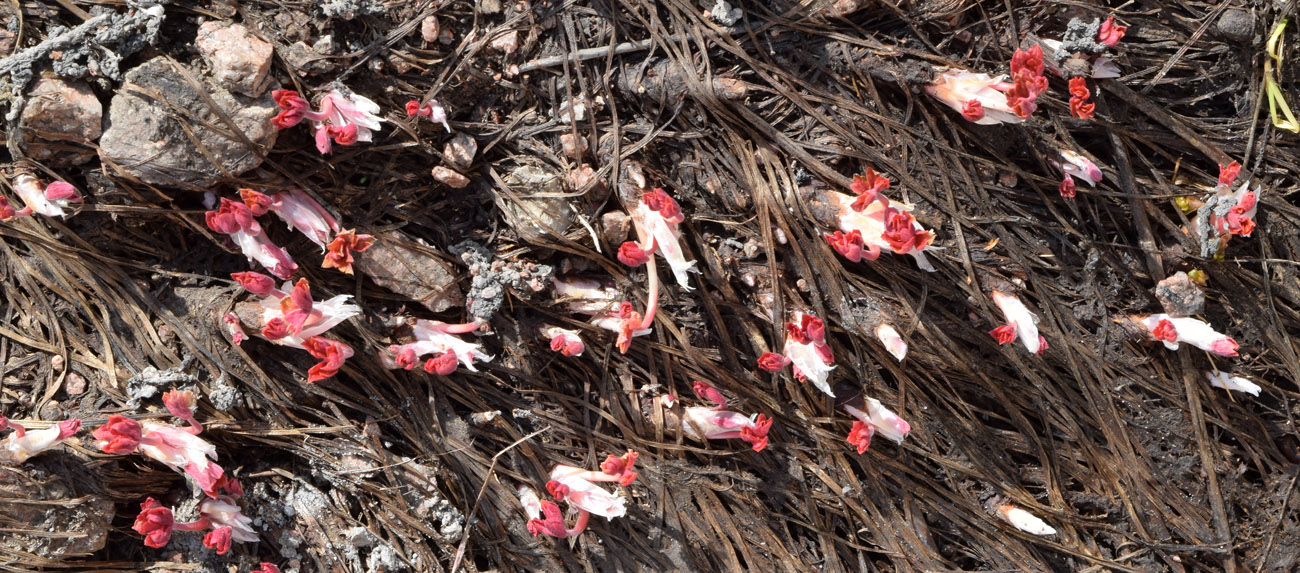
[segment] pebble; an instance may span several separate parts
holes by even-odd
[[[211,67],[211,75],[225,88],[233,92],[255,97],[260,96],[267,86],[273,50],[270,44],[255,36],[245,27],[239,24],[216,21],[209,21],[200,26],[196,42],[198,50]]]
[[[50,77],[38,80],[29,93],[19,120],[22,148],[34,160],[60,165],[82,165],[96,156],[90,145],[102,135],[103,106],[87,83],[80,81]]]

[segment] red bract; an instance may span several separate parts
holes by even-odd
[[[250,573],[281,573],[281,570],[275,565],[271,563],[267,562],[262,562],[259,567],[259,569],[251,571]]]
[[[1074,181],[1070,176],[1066,175],[1059,186],[1058,190],[1061,196],[1067,198],[1072,198],[1076,196],[1076,185]]]
[[[590,513],[585,511],[580,512],[578,520],[572,529],[567,528],[561,510],[554,502],[545,500],[540,502],[541,510],[544,518],[532,518],[527,524],[527,529],[531,535],[537,536],[544,534],[558,538],[574,537],[583,531],[589,519]]]
[[[342,127],[334,126],[328,126],[327,131],[328,135],[333,139],[335,143],[346,146],[354,144],[358,139],[358,133],[356,124],[350,124]]]
[[[856,446],[858,454],[862,454],[869,448],[871,439],[875,431],[875,426],[855,420],[847,438],[847,442]]]
[[[127,454],[135,451],[141,442],[142,436],[142,428],[138,421],[118,415],[110,415],[106,424],[92,432],[92,436],[100,442],[99,446],[102,451],[109,454]]]
[[[428,359],[424,365],[425,371],[429,373],[435,373],[442,376],[448,376],[456,371],[459,363],[455,354],[448,352],[432,358]]]
[[[859,262],[864,258],[871,260],[877,259],[880,253],[880,248],[875,245],[866,245],[859,230],[854,230],[848,233],[838,231],[823,236],[836,252],[852,262]]]
[[[1044,65],[1042,47],[1036,43],[1028,50],[1021,50],[1017,49],[1012,58],[1010,65],[1012,75],[1026,75],[1032,78],[1041,78],[1044,74]]]
[[[154,498],[149,497],[141,505],[141,511],[134,523],[132,529],[145,536],[144,545],[158,549],[164,547],[168,542],[174,526],[173,512],[168,508],[161,506]]]
[[[230,550],[232,531],[232,527],[219,527],[205,534],[203,541],[204,546],[214,549],[218,555],[223,555]]]
[[[643,194],[642,200],[651,211],[656,211],[663,217],[671,222],[680,222],[684,220],[678,203],[661,188],[656,188],[649,192]]]
[[[268,296],[276,290],[274,279],[266,275],[260,273],[249,271],[244,272],[232,273],[231,278],[241,285],[241,287],[258,296]]]
[[[1218,183],[1219,187],[1224,188],[1231,186],[1235,181],[1240,171],[1241,167],[1239,163],[1235,160],[1227,165],[1219,165],[1219,170]]]
[[[1085,120],[1093,118],[1095,107],[1095,103],[1086,103],[1090,96],[1090,92],[1083,77],[1074,77],[1069,80],[1069,90],[1071,94],[1070,105],[1071,114],[1076,118]]]
[[[696,395],[703,399],[716,403],[716,409],[720,410],[725,409],[728,403],[727,399],[717,389],[705,382],[697,380],[693,382],[693,389]]]
[[[617,457],[610,454],[601,465],[602,472],[608,475],[617,477],[617,481],[622,485],[626,486],[634,482],[638,475],[633,469],[634,464],[639,454],[632,450],[628,450],[624,455]]]
[[[964,104],[961,113],[964,118],[972,122],[977,122],[981,120],[985,117],[985,112],[980,101],[976,99],[971,99]]]
[[[755,420],[753,427],[742,427],[740,431],[742,439],[752,444],[752,451],[759,452],[765,448],[769,441],[768,434],[773,423],[772,419],[763,414],[758,414]]]
[[[193,410],[196,405],[196,398],[192,391],[181,391],[173,389],[165,393],[162,398],[165,406],[172,415],[186,421],[191,425],[190,433],[198,435],[202,430],[202,426],[195,418]]]
[[[905,254],[914,249],[923,250],[933,242],[933,232],[916,229],[916,223],[915,218],[911,213],[890,208],[885,215],[885,230],[881,236],[897,254]]]
[[[1173,342],[1177,340],[1178,336],[1176,328],[1172,322],[1166,319],[1161,319],[1156,326],[1151,332],[1152,336],[1158,341]]]
[[[1117,45],[1125,34],[1127,27],[1116,25],[1113,15],[1102,23],[1098,31],[1097,41],[1109,47],[1113,47]]]
[[[16,216],[16,212],[12,207],[7,198],[3,197],[0,197],[0,221],[8,220]]]
[[[306,100],[302,98],[298,92],[291,90],[273,90],[272,97],[281,110],[271,121],[274,126],[280,129],[286,129],[300,123],[310,111],[310,106]]]
[[[641,249],[636,242],[628,241],[622,244],[618,250],[617,257],[622,263],[631,267],[637,267],[646,263],[652,255],[652,252]]]
[[[322,360],[308,370],[308,382],[310,383],[334,376],[342,366],[346,359],[353,355],[353,349],[346,344],[319,336],[315,336],[305,340],[302,345],[312,356]]]
[[[373,245],[374,239],[371,235],[358,235],[355,230],[341,230],[327,246],[327,252],[322,263],[322,268],[336,268],[340,271],[349,274],[353,273],[352,265],[354,261],[353,253],[363,252]]]
[[[758,358],[758,366],[762,369],[771,372],[780,372],[790,360],[783,355],[770,352],[765,352]]]
[[[1017,333],[1013,325],[1002,325],[990,331],[990,335],[1001,345],[1007,344],[1015,340],[1017,336]]]
[[[885,177],[877,173],[872,168],[868,167],[863,175],[855,175],[849,189],[858,195],[850,207],[855,211],[860,212],[873,202],[878,200],[887,208],[889,204],[888,198],[881,196],[882,192],[890,187],[890,181]]]
[[[1040,46],[1036,44],[1028,50],[1017,50],[1014,54],[1010,66],[1014,86],[1005,92],[1008,107],[1019,117],[1026,119],[1033,113],[1037,106],[1035,102],[1038,95],[1047,90],[1048,82],[1043,75],[1044,71],[1043,54]]]

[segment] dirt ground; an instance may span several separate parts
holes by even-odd
[[[198,414],[224,468],[244,485],[242,504],[260,538],[219,556],[186,531],[156,550],[130,527],[147,496],[192,516],[198,498],[181,475],[139,456],[103,455],[87,431],[17,467],[0,467],[0,567],[8,571],[250,571],[268,561],[287,571],[1292,571],[1300,569],[1300,430],[1300,350],[1290,336],[1300,331],[1298,137],[1269,118],[1266,84],[1298,106],[1295,3],[1175,1],[1096,4],[951,0],[730,2],[739,13],[694,0],[335,0],[174,2],[77,0],[15,0],[0,5],[0,86],[8,113],[39,78],[75,76],[102,105],[105,130],[124,94],[158,104],[171,91],[202,90],[214,66],[195,45],[204,22],[238,22],[273,49],[267,83],[314,98],[340,84],[377,103],[386,122],[371,140],[319,153],[306,126],[269,131],[270,96],[203,92],[159,113],[176,135],[241,131],[253,153],[175,157],[184,168],[146,170],[179,147],[123,160],[144,132],[60,139],[37,154],[14,113],[6,121],[2,191],[17,206],[17,173],[70,182],[86,199],[69,218],[26,216],[0,223],[0,413],[33,425],[78,416],[90,431],[114,414],[169,421],[160,392],[183,387],[200,395]],[[350,294],[362,312],[329,333],[357,350],[335,377],[307,384],[311,355],[254,338],[234,346],[222,318],[250,296],[228,277],[251,265],[204,222],[206,192],[233,199],[241,188],[308,191],[349,227],[379,238],[354,275],[315,267],[320,248],[278,223],[263,222],[270,237],[294,256],[317,297]],[[1016,50],[1112,15],[1128,30],[1109,50],[1120,77],[1088,80],[1096,117],[1072,118],[1066,79],[1054,76],[1025,123],[977,126],[923,91],[947,67],[1005,75]],[[648,275],[614,256],[628,232],[616,214],[636,209],[635,171],[681,203],[683,250],[697,263],[687,291],[665,269],[654,331],[620,353],[613,333],[592,326],[531,274],[605,279],[643,309]],[[822,238],[834,229],[814,200],[871,167],[892,179],[887,194],[936,235],[927,273],[908,255],[849,262]],[[625,517],[594,520],[576,539],[530,536],[517,488],[543,488],[555,463],[591,467],[629,448],[641,454]],[[446,376],[390,368],[381,355],[404,334],[398,316],[462,322],[487,318],[476,339],[494,359]],[[1155,284],[1180,271],[1204,277],[1205,304],[1195,314],[1239,343],[1239,357],[1217,356],[1185,344],[1175,352],[1133,330],[1129,316],[1164,312]],[[757,453],[738,440],[695,441],[664,419],[656,398],[670,393],[693,405],[692,381],[708,380],[740,411],[773,417],[769,446]],[[1204,256],[1189,221],[1231,160],[1261,193],[1254,232]],[[822,316],[835,360],[832,398],[790,374],[761,371],[758,356],[781,349],[793,310]],[[864,454],[845,441],[853,421],[839,406],[864,395],[878,399],[912,426],[901,445],[877,436]],[[989,336],[1005,320],[989,293],[1010,289],[1037,315],[1048,349],[1039,356]],[[1058,193],[1060,149],[1088,156],[1105,176],[1070,199]],[[34,48],[109,12],[121,32],[29,56]],[[574,358],[553,352],[541,330],[553,324],[582,331],[587,351]],[[1057,531],[1041,537],[998,518],[1005,505],[1028,510]],[[1261,385],[1259,396],[1209,386],[1204,372],[1219,369]],[[146,61],[168,61],[195,80],[164,84],[137,70]],[[405,102],[432,98],[445,107],[449,127],[405,113]],[[910,347],[900,363],[873,334],[880,323],[891,323]],[[1278,61],[1266,56],[1268,37],[1286,18]],[[466,162],[448,144],[462,133],[477,144]],[[460,189],[430,171],[447,166],[469,179]],[[230,101],[242,106],[238,118],[203,110]],[[584,137],[586,153],[565,152]]]

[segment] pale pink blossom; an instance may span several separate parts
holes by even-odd
[[[960,113],[968,120],[980,125],[991,125],[1005,123],[1020,123],[1024,121],[1008,104],[1005,92],[1013,88],[1014,84],[1008,82],[1005,75],[994,77],[961,69],[954,68],[944,70],[937,74],[934,82],[924,88],[928,94]]]
[[[580,335],[577,331],[554,326],[544,329],[543,334],[549,339],[551,349],[566,356],[581,356],[585,349],[585,345]]]
[[[550,480],[547,484],[547,491],[558,500],[566,501],[579,511],[602,516],[611,519],[624,516],[626,512],[626,497],[612,493],[592,482],[617,482],[624,486],[629,485],[636,479],[637,474],[633,469],[638,454],[630,450],[621,457],[609,456],[603,464],[601,471],[592,471],[577,467],[561,464],[557,465],[550,474]]]
[[[908,346],[893,326],[887,323],[882,323],[875,328],[875,333],[878,339],[885,347],[888,352],[901,362],[905,357],[908,350]]]
[[[1235,376],[1225,372],[1216,370],[1205,372],[1206,376],[1212,386],[1229,390],[1248,393],[1254,396],[1258,397],[1261,391],[1261,387],[1253,382],[1243,377]]]
[[[1215,330],[1206,322],[1191,317],[1173,317],[1167,314],[1153,314],[1149,315],[1129,317],[1143,327],[1152,337],[1161,342],[1170,350],[1178,350],[1180,343],[1186,343],[1220,356],[1231,357],[1238,355],[1238,343],[1230,337]]]
[[[1069,150],[1061,149],[1060,154],[1063,161],[1050,163],[1062,172],[1065,178],[1077,177],[1093,187],[1103,179],[1103,173],[1092,161],[1081,155]]]
[[[332,152],[331,138],[336,144],[349,145],[356,142],[372,142],[372,132],[381,128],[381,123],[386,121],[378,116],[382,109],[375,102],[355,93],[344,95],[340,90],[336,89],[327,93],[320,101],[321,114],[325,116],[322,121],[313,119],[313,127],[316,132],[317,149],[324,155]]]
[[[325,250],[333,235],[341,230],[337,220],[322,206],[303,191],[295,189],[288,192],[275,193],[269,196],[251,189],[240,189],[240,195],[244,203],[256,217],[271,211],[291,228],[300,232]]]
[[[423,364],[426,371],[443,375],[448,375],[456,369],[458,363],[471,371],[478,372],[474,365],[474,361],[485,362],[490,361],[493,357],[483,352],[480,344],[466,341],[456,336],[473,332],[481,326],[481,322],[474,322],[463,324],[449,324],[438,321],[400,318],[398,324],[409,323],[415,340],[409,343],[389,346],[388,353],[382,357],[390,368],[413,369],[421,356],[434,355]]]
[[[934,234],[922,226],[911,213],[913,207],[899,202],[891,202],[880,193],[873,194],[870,201],[862,201],[863,195],[856,197],[844,193],[829,191],[825,195],[830,205],[836,209],[837,234],[827,236],[827,241],[843,255],[849,256],[851,250],[861,253],[860,258],[874,259],[882,251],[911,255],[921,270],[932,272],[936,270],[926,257],[925,251],[933,249]]]
[[[164,464],[194,480],[201,489],[212,496],[224,477],[223,469],[215,463],[218,457],[214,446],[186,429],[150,421],[140,422],[142,430],[142,440],[136,452]]]
[[[45,186],[35,177],[29,174],[23,173],[16,176],[13,183],[13,190],[26,202],[26,208],[16,211],[15,216],[25,216],[34,212],[47,216],[64,218],[68,214],[63,210],[70,208],[70,204],[81,202],[81,198],[73,187],[69,184],[57,181]]]
[[[263,328],[259,334],[271,342],[305,350],[307,340],[324,334],[337,325],[361,312],[361,308],[351,303],[351,295],[337,295],[323,301],[313,300],[307,279],[300,279],[296,284],[287,281],[278,289],[274,289],[265,296],[258,297],[254,300],[262,307],[261,317]],[[239,273],[244,276],[253,275],[257,273]]]
[[[1029,310],[1017,296],[1007,294],[994,290],[991,295],[994,302],[999,308],[1008,323],[989,332],[1001,344],[1007,344],[1019,338],[1025,348],[1033,353],[1042,353],[1048,346],[1045,339],[1040,335],[1037,326],[1037,316]]]
[[[1054,535],[1058,532],[1036,516],[1020,508],[1008,503],[998,503],[995,507],[995,512],[997,516],[1021,531],[1040,536]]]
[[[577,278],[552,278],[557,302],[563,303],[572,312],[591,316],[590,323],[599,328],[618,334],[617,345],[621,352],[626,352],[632,338],[648,335],[652,332],[647,320],[635,310],[631,302],[618,302],[622,295],[616,288],[594,280]],[[657,295],[658,279],[656,274],[652,273],[651,285],[655,290],[651,300],[657,308]]]
[[[727,401],[711,386],[698,380],[694,383],[696,394],[715,403],[713,407],[700,406],[684,407],[681,414],[681,424],[686,436],[697,441],[731,439],[740,439],[750,443],[754,452],[762,451],[767,445],[772,419],[763,414],[746,415],[725,409]],[[671,394],[660,397],[660,403],[666,408],[671,409],[677,400]]]
[[[642,253],[642,257],[652,257],[656,252],[668,262],[679,285],[686,290],[694,290],[688,285],[689,272],[695,267],[695,261],[687,261],[680,244],[680,233],[678,226],[685,219],[676,201],[663,190],[657,188],[644,194],[631,214],[632,220],[638,236],[638,243],[625,243],[620,249],[620,259],[626,263],[631,264],[624,256],[624,251],[631,247]],[[649,270],[653,281],[654,269],[652,265]],[[648,258],[639,260],[648,263]]]
[[[271,242],[262,229],[247,206],[222,197],[219,209],[205,212],[205,222],[210,230],[230,236],[232,240],[249,261],[256,261],[278,278],[288,279],[297,268],[296,264],[285,250]]]
[[[885,407],[878,400],[866,397],[865,402],[866,412],[847,404],[842,405],[843,409],[857,420],[850,432],[848,439],[849,443],[856,445],[859,453],[865,452],[874,434],[878,433],[882,436],[896,443],[901,443],[910,431],[910,426],[907,422]]]
[[[811,380],[816,387],[828,395],[835,397],[827,380],[834,363],[833,354],[825,339],[825,325],[820,319],[809,313],[795,311],[790,322],[786,322],[786,338],[781,355],[766,353],[759,358],[759,366],[765,370],[780,371],[787,363],[792,365],[795,378],[801,381]]]
[[[24,426],[10,420],[4,416],[0,414],[0,430],[10,429],[14,431],[0,441],[0,463],[9,464],[21,464],[31,457],[55,446],[60,442],[78,432],[82,422],[75,418],[63,421],[44,429],[27,431]]]

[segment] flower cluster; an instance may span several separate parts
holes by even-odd
[[[567,502],[571,508],[577,511],[578,516],[574,527],[567,527],[561,510],[555,502],[539,500],[529,488],[520,488],[521,503],[530,518],[527,524],[528,531],[535,536],[544,534],[559,538],[575,537],[584,530],[592,514],[612,519],[626,515],[626,498],[621,495],[613,494],[596,484],[600,482],[616,482],[624,486],[630,485],[638,476],[633,467],[638,454],[630,450],[622,456],[609,455],[599,471],[590,471],[578,467],[560,464],[554,468],[546,485],[547,492],[556,500]]]
[[[1088,88],[1085,78],[1080,77],[1074,77],[1069,80],[1069,90],[1071,97],[1069,104],[1071,115],[1079,119],[1087,120],[1093,118],[1095,107],[1095,103],[1091,103],[1087,101],[1090,97],[1091,93]]]
[[[234,280],[256,297],[243,317],[238,313],[228,314],[223,320],[231,327],[232,341],[236,344],[242,342],[245,324],[250,326],[258,336],[273,343],[306,350],[321,362],[311,367],[308,372],[308,382],[315,382],[335,375],[346,359],[353,355],[352,348],[343,343],[323,336],[327,331],[361,312],[360,307],[350,303],[351,295],[338,295],[323,301],[313,300],[307,279],[301,279],[295,284],[286,281],[277,289],[272,278],[255,272],[242,272],[231,275]]]
[[[910,431],[910,426],[907,422],[885,407],[878,400],[871,398],[865,398],[866,411],[860,410],[846,403],[841,407],[856,419],[847,438],[848,443],[855,445],[859,454],[864,453],[869,447],[871,439],[877,432],[884,437],[896,443],[901,443]]]
[[[1078,177],[1093,187],[1103,179],[1103,173],[1093,162],[1079,154],[1072,151],[1062,149],[1060,153],[1062,161],[1058,162],[1052,161],[1051,164],[1062,172],[1063,179],[1058,189],[1062,197],[1070,198],[1076,196],[1074,177]]]
[[[447,376],[454,372],[460,364],[471,371],[476,372],[474,361],[487,362],[493,358],[484,353],[480,344],[465,341],[455,335],[471,333],[477,330],[483,324],[477,321],[463,324],[449,324],[437,321],[415,319],[409,321],[411,334],[415,341],[390,346],[387,354],[380,357],[392,368],[413,369],[418,363],[421,356],[432,355],[423,365],[426,372]],[[409,322],[405,319],[399,319],[399,327]]]
[[[221,491],[218,495],[204,499],[198,504],[199,519],[191,522],[176,522],[172,510],[162,505],[151,496],[141,504],[141,510],[134,523],[132,529],[144,536],[144,544],[149,547],[161,548],[167,545],[174,530],[189,531],[208,531],[203,538],[203,544],[220,555],[228,554],[232,541],[257,542],[258,537],[252,526],[252,519],[242,513],[238,500],[243,494],[242,488],[235,479],[222,483]]]
[[[1142,316],[1131,316],[1130,320],[1139,325],[1154,339],[1161,342],[1170,350],[1178,350],[1180,343],[1186,343],[1220,356],[1231,357],[1237,356],[1238,343],[1230,337],[1216,331],[1206,322],[1188,317],[1174,317],[1167,314],[1153,314]]]
[[[321,205],[304,192],[296,189],[286,192],[276,193],[270,196],[251,189],[240,189],[240,195],[244,204],[255,217],[271,211],[291,228],[301,233],[326,252],[321,268],[336,268],[342,272],[352,274],[353,253],[365,251],[373,244],[373,237],[365,234],[358,235],[354,230],[342,229],[336,219]]]
[[[577,331],[556,326],[549,326],[543,332],[544,336],[548,338],[550,342],[550,346],[553,351],[558,352],[565,356],[581,356],[585,349],[585,345],[580,335]]]
[[[13,432],[0,441],[0,464],[21,464],[31,457],[53,447],[63,440],[78,432],[81,426],[81,420],[74,418],[60,422],[46,429],[27,431],[25,427],[0,414],[0,431],[10,428]]]
[[[627,353],[632,338],[649,333],[658,306],[659,280],[655,254],[662,256],[668,263],[679,285],[685,290],[692,290],[688,283],[688,272],[695,266],[695,261],[687,261],[680,244],[680,231],[677,226],[685,219],[677,202],[662,189],[656,188],[642,194],[631,217],[639,241],[624,242],[617,251],[618,259],[626,265],[634,267],[646,265],[649,283],[644,315],[634,311],[630,303],[625,302],[620,307],[616,317],[606,317],[611,326],[617,326],[618,338],[617,345],[621,353]]]
[[[994,290],[990,295],[1005,317],[1007,324],[998,327],[989,332],[994,337],[1000,345],[1005,345],[1019,338],[1026,349],[1033,353],[1040,354],[1048,348],[1047,342],[1039,333],[1037,327],[1037,316],[1029,310],[1017,296],[1011,295]]]
[[[910,206],[893,203],[882,193],[891,186],[889,180],[868,167],[863,175],[855,176],[850,188],[857,197],[837,192],[827,192],[826,196],[835,209],[839,229],[823,237],[842,256],[851,261],[875,260],[884,249],[899,255],[912,254],[921,270],[935,271],[923,252],[930,248],[934,240],[934,234],[920,225],[912,214]]]
[[[37,213],[44,216],[66,218],[67,214],[64,210],[70,208],[70,204],[81,202],[81,197],[73,186],[65,182],[56,181],[44,186],[36,177],[26,173],[21,173],[13,180],[13,190],[25,201],[26,207],[16,210],[12,207],[7,198],[0,196],[0,222]]]
[[[380,109],[376,103],[349,90],[346,95],[340,89],[333,89],[321,98],[319,111],[313,111],[310,105],[298,92],[290,90],[274,90],[271,95],[281,110],[271,121],[278,129],[287,129],[305,120],[311,121],[315,134],[316,147],[322,155],[331,154],[333,144],[348,146],[360,141],[372,142],[372,132],[379,129],[385,120],[379,117]]]
[[[834,359],[832,351],[825,339],[825,326],[822,320],[811,314],[796,310],[791,321],[785,323],[786,333],[786,340],[781,354],[769,352],[763,354],[758,360],[758,364],[761,369],[773,372],[779,372],[788,364],[792,364],[795,377],[800,381],[811,380],[818,389],[833,397],[834,395],[827,381],[829,373],[833,368]]]
[[[1036,99],[1049,87],[1044,74],[1043,48],[1035,44],[1028,50],[1016,50],[1011,61],[1011,81],[1007,82],[1007,76],[994,77],[961,69],[946,69],[939,72],[934,82],[924,88],[927,93],[960,113],[966,119],[977,124],[986,125],[1005,123],[1018,123],[1030,117],[1037,107]]]
[[[192,392],[172,390],[163,395],[164,404],[173,415],[189,422],[189,427],[178,427],[151,421],[141,422],[118,415],[109,416],[108,421],[93,432],[97,447],[105,453],[119,455],[137,453],[160,462],[194,481],[208,496],[217,497],[218,491],[227,481],[224,471],[216,462],[217,456],[215,447],[198,436],[203,427],[193,417],[195,398]]]
[[[700,441],[709,440],[740,439],[750,443],[754,452],[762,451],[768,445],[768,435],[773,423],[772,419],[763,414],[746,415],[736,412],[726,410],[727,400],[715,388],[703,381],[695,381],[693,385],[695,393],[701,398],[715,403],[713,407],[702,406],[685,407],[677,420],[668,420],[669,425],[675,425],[679,419],[686,437]],[[660,397],[660,404],[666,409],[671,410],[676,403],[676,397],[669,395]]]
[[[430,100],[426,103],[422,104],[416,100],[409,100],[405,107],[407,115],[411,117],[424,117],[435,123],[439,123],[443,125],[448,134],[452,132],[447,121],[446,111],[440,103],[435,100]]]
[[[272,242],[266,235],[248,207],[241,203],[222,198],[218,209],[205,213],[205,221],[209,229],[215,232],[228,235],[250,262],[255,261],[280,279],[288,279],[297,269],[297,265],[286,251]]]
[[[616,333],[618,337],[616,345],[625,353],[632,338],[646,335],[652,332],[650,325],[653,321],[653,314],[648,324],[629,302],[618,302],[622,294],[615,288],[592,279],[576,278],[552,278],[556,298],[563,302],[570,312],[588,315],[593,326]],[[552,349],[571,355],[578,355],[585,346],[577,332],[569,330],[552,328],[545,331],[551,342]],[[656,274],[651,273],[652,286],[657,289],[658,281]],[[650,300],[657,306],[657,293]]]

